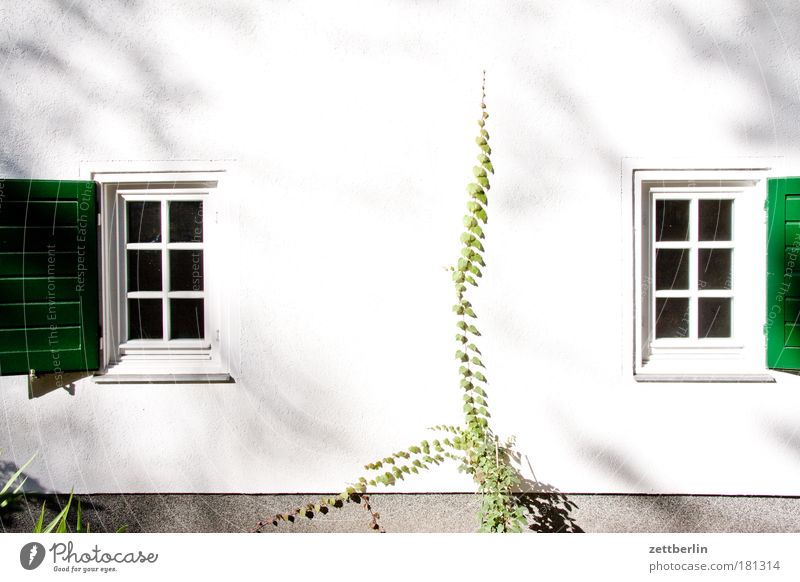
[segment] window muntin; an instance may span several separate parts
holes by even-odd
[[[203,282],[203,256],[204,252],[203,199],[161,195],[123,195],[125,218],[125,257],[127,261],[126,316],[127,329],[125,347],[146,343],[153,347],[169,348],[177,340],[184,348],[191,340],[199,347],[208,347],[205,323],[205,292]]]
[[[735,193],[721,189],[679,189],[655,186],[650,188],[651,198],[651,280],[655,280],[655,288],[650,301],[650,317],[654,338],[650,347],[656,351],[660,346],[703,344],[733,337],[733,312],[734,299],[733,269],[734,243],[733,215]]]

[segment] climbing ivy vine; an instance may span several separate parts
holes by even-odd
[[[472,169],[473,179],[466,187],[468,195],[460,240],[462,244],[457,264],[450,268],[456,299],[453,310],[457,317],[455,339],[456,345],[455,358],[458,362],[463,405],[464,420],[462,426],[440,425],[431,428],[442,435],[440,439],[426,440],[365,465],[366,473],[338,495],[327,497],[259,522],[254,531],[260,531],[270,523],[276,526],[282,521],[293,522],[299,517],[312,518],[317,514],[325,514],[332,508],[340,508],[346,503],[359,503],[370,513],[370,529],[382,531],[378,513],[372,509],[367,487],[392,486],[398,481],[450,459],[457,461],[460,469],[472,476],[482,497],[480,513],[480,532],[520,532],[526,525],[525,509],[519,496],[514,493],[521,481],[511,462],[513,440],[501,441],[491,428],[487,389],[488,381],[478,344],[481,334],[477,327],[477,316],[469,297],[469,289],[477,287],[485,266],[484,227],[488,221],[490,174],[494,174],[488,133],[484,74],[481,90],[481,117],[477,121],[479,129],[475,142],[478,148],[477,163]]]

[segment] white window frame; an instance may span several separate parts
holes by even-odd
[[[221,225],[231,222],[230,185],[230,162],[83,162],[81,166],[81,177],[98,183],[100,200],[99,231],[101,255],[100,285],[102,334],[99,372],[94,377],[96,383],[179,382],[230,382],[234,377],[238,355],[238,343],[233,335],[233,320],[238,312],[238,301],[230,283],[236,280],[236,250],[228,228],[223,236]],[[127,287],[125,202],[129,200],[203,200],[203,218],[204,340],[127,340]],[[184,292],[170,292],[163,282],[170,274],[162,269],[162,296],[175,298]],[[169,248],[162,202],[162,253]]]
[[[736,165],[722,163],[704,164],[627,159],[623,163],[623,248],[624,302],[632,307],[624,321],[625,367],[637,381],[701,381],[774,382],[766,369],[766,345],[763,329],[766,317],[766,214],[767,180],[772,165],[760,159]],[[733,248],[732,329],[731,338],[654,339],[655,284],[651,262],[655,245],[650,228],[654,221],[656,197],[691,200],[692,220],[696,219],[697,200],[701,198],[734,198]],[[721,291],[704,292],[691,289],[690,293],[690,328],[696,329],[696,301],[703,294],[717,296],[727,295]],[[687,245],[691,245],[690,282],[695,278],[697,248],[704,246],[723,247],[726,243],[702,243],[691,239]]]

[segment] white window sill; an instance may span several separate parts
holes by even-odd
[[[774,383],[777,381],[770,375],[765,373],[745,374],[680,374],[670,373],[652,374],[645,373],[643,374],[635,374],[633,379],[637,382],[648,383]]]
[[[183,374],[179,373],[171,374],[127,374],[109,373],[107,374],[98,374],[93,376],[94,383],[99,384],[192,384],[225,383],[235,383],[235,380],[227,373],[189,373]]]

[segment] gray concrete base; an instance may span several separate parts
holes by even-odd
[[[530,502],[536,528],[541,531],[630,532],[800,532],[800,498],[775,497],[650,495],[616,495],[559,494],[539,496]],[[128,495],[80,495],[85,519],[89,521],[94,532],[112,531],[125,524],[128,532],[250,532],[260,520],[315,500],[315,495],[132,494]],[[387,532],[474,532],[480,498],[473,494],[372,494],[372,509],[380,513],[380,522]],[[295,524],[266,525],[265,532],[369,532],[370,515],[361,506],[351,503],[343,508],[311,519],[300,519]],[[44,500],[48,503],[47,516],[53,516],[64,496],[28,496],[17,512],[3,517],[2,532],[30,532]]]

